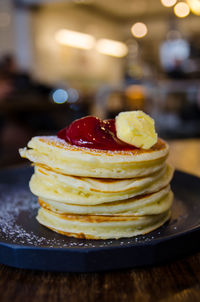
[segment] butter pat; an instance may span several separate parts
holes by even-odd
[[[115,120],[117,136],[120,140],[134,146],[139,147],[137,148],[147,149],[151,148],[157,141],[157,135],[155,131],[155,127],[154,120],[148,115],[143,112],[144,111],[136,110],[138,111],[134,111],[122,112],[117,116]]]

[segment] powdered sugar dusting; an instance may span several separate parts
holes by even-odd
[[[82,249],[89,248],[91,249],[98,248],[131,246],[140,243],[147,243],[164,236],[166,232],[166,225],[146,235],[116,240],[90,240],[71,238],[56,233],[44,227],[37,222],[36,217],[39,206],[36,198],[30,191],[28,185],[28,180],[33,172],[33,168],[19,168],[4,172],[0,171],[0,246],[2,242],[26,246],[57,248],[75,248]],[[176,200],[173,207],[171,220],[167,228],[171,233],[178,232],[181,227],[181,221],[185,221],[188,219],[185,216],[187,212],[181,201]]]
[[[39,207],[37,200],[31,193],[28,188],[24,188],[19,186],[0,185],[0,241],[13,244],[30,246],[55,248],[91,248],[115,246],[121,246],[133,244],[139,241],[144,241],[152,240],[153,237],[142,236],[121,240],[89,240],[70,238],[60,235],[40,225],[35,218]]]
[[[55,233],[39,225],[35,218],[37,211],[39,207],[37,200],[29,191],[22,188],[16,190],[16,188],[4,185],[0,185],[0,240],[5,242],[20,245],[25,245],[42,247],[49,247],[51,248],[56,247],[60,248],[67,247],[97,247],[94,243],[90,241],[65,237]],[[104,242],[103,246],[112,244],[112,240],[108,240],[106,243]]]

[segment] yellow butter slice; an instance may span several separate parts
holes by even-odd
[[[133,111],[123,112],[119,113],[115,120],[116,124],[117,137],[124,142],[143,149],[150,149],[157,141],[157,134],[155,130],[155,124],[153,119],[148,115],[143,112],[144,111],[136,110],[138,111]]]

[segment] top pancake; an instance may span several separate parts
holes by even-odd
[[[28,148],[19,149],[21,156],[26,158],[35,163],[44,165],[58,172],[70,175],[79,176],[105,178],[127,178],[145,176],[153,173],[161,169],[164,165],[169,149],[167,143],[158,138],[158,142],[148,150],[138,149],[138,148],[126,151],[114,151],[93,149],[74,146],[55,136],[43,136],[39,137],[33,137],[28,144]]]

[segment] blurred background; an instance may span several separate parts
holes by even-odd
[[[157,130],[160,136],[170,141],[173,148],[173,140],[180,140],[179,148],[183,150],[182,142],[189,138],[194,145],[200,136],[200,0],[83,0],[60,1],[56,0],[0,0],[0,166],[5,166],[21,163],[17,148],[25,146],[30,138],[35,135],[54,134],[73,120],[86,115],[95,115],[101,118],[112,118],[122,110],[130,110],[141,109],[148,113],[155,119]],[[199,158],[200,147],[195,150],[197,158]]]

